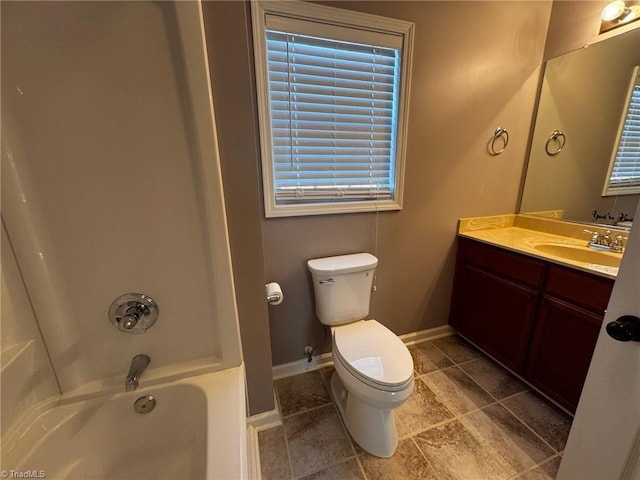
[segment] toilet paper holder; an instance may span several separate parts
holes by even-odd
[[[275,282],[265,285],[266,293],[266,299],[268,304],[273,305],[277,305],[282,303],[284,296],[281,288],[279,284]]]
[[[273,303],[279,300],[280,298],[280,296],[276,294],[271,294],[267,296],[267,303]]]

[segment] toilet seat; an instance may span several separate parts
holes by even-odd
[[[335,359],[351,374],[359,380],[368,385],[379,390],[392,391],[399,391],[405,389],[412,380],[413,374],[413,363],[412,358],[406,346],[394,333],[375,320],[364,320],[333,328],[333,351]]]

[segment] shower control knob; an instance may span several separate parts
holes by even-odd
[[[636,341],[640,341],[640,318],[632,315],[625,315],[620,317],[615,321],[608,323],[606,327],[607,333],[614,339],[621,342]]]
[[[131,315],[127,315],[127,316],[121,318],[121,319],[119,323],[119,329],[122,330],[130,330],[135,327],[137,323],[137,319],[136,317]]]
[[[130,293],[118,297],[111,305],[109,311],[109,318],[111,322],[120,332],[142,334],[155,323],[159,314],[159,308],[154,300],[144,294]]]
[[[128,308],[127,309],[124,316],[119,319],[118,326],[119,330],[123,331],[127,331],[135,328],[140,318],[144,316],[148,308],[141,304],[139,304]]]

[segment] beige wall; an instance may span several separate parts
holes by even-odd
[[[250,39],[248,7],[240,2],[209,2],[204,7],[212,68],[215,105],[237,288],[247,290],[246,296],[238,302],[263,302],[263,293],[256,288],[257,282],[279,281],[285,291],[285,302],[269,309],[269,327],[273,365],[301,359],[305,344],[320,345],[324,338],[322,327],[315,318],[312,290],[305,263],[309,258],[361,251],[373,252],[381,259],[370,314],[399,334],[447,324],[455,251],[455,236],[458,217],[515,212],[551,6],[551,2],[334,2],[330,4],[416,22],[404,206],[401,212],[316,216],[266,219],[254,196],[259,193],[260,159],[256,149],[257,133],[254,83],[245,81],[253,63]],[[263,312],[255,307],[250,315],[240,315],[244,355],[248,370],[264,360],[268,350]],[[271,389],[258,374],[249,380],[249,391],[253,391],[251,413],[256,413],[271,401]],[[505,154],[494,157],[487,154],[487,142],[498,125],[509,129],[511,140]],[[245,262],[244,273],[240,274],[236,263]],[[264,275],[259,259],[261,249],[264,262]],[[329,351],[327,343],[316,352]],[[237,189],[247,195],[230,195]]]
[[[416,29],[408,140],[404,207],[402,211],[379,213],[376,251],[376,214],[318,216],[297,218],[263,219],[263,246],[267,278],[281,283],[286,295],[285,303],[270,311],[270,328],[274,365],[302,358],[304,344],[318,345],[323,339],[322,329],[315,317],[312,290],[305,263],[309,258],[368,250],[378,256],[377,289],[372,298],[371,316],[400,334],[447,324],[454,262],[456,224],[459,217],[515,212],[551,6],[550,2],[329,2],[334,5],[415,22]],[[508,129],[512,138],[505,154],[493,157],[486,152],[487,142],[498,125]]]
[[[247,55],[250,42],[248,35],[250,27],[245,11],[249,7],[242,2],[204,2],[203,8],[215,112],[217,123],[218,144],[223,178],[228,227],[231,247],[239,322],[247,377],[249,413],[254,414],[273,409],[271,354],[267,305],[265,299],[265,278],[263,260],[261,222],[262,210],[260,186],[260,173],[257,167],[259,146],[257,137],[254,133],[257,114],[251,91],[253,83],[252,65]]]

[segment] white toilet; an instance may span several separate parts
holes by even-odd
[[[333,357],[335,371],[331,379],[331,390],[346,427],[353,438],[363,449],[374,455],[386,458],[392,456],[396,449],[398,441],[394,418],[393,409],[403,404],[412,392],[414,387],[412,357],[403,342],[391,331],[375,320],[363,320],[368,314],[373,275],[378,262],[376,257],[367,253],[313,259],[306,262],[312,275],[316,304],[316,313],[321,323],[331,326]]]

